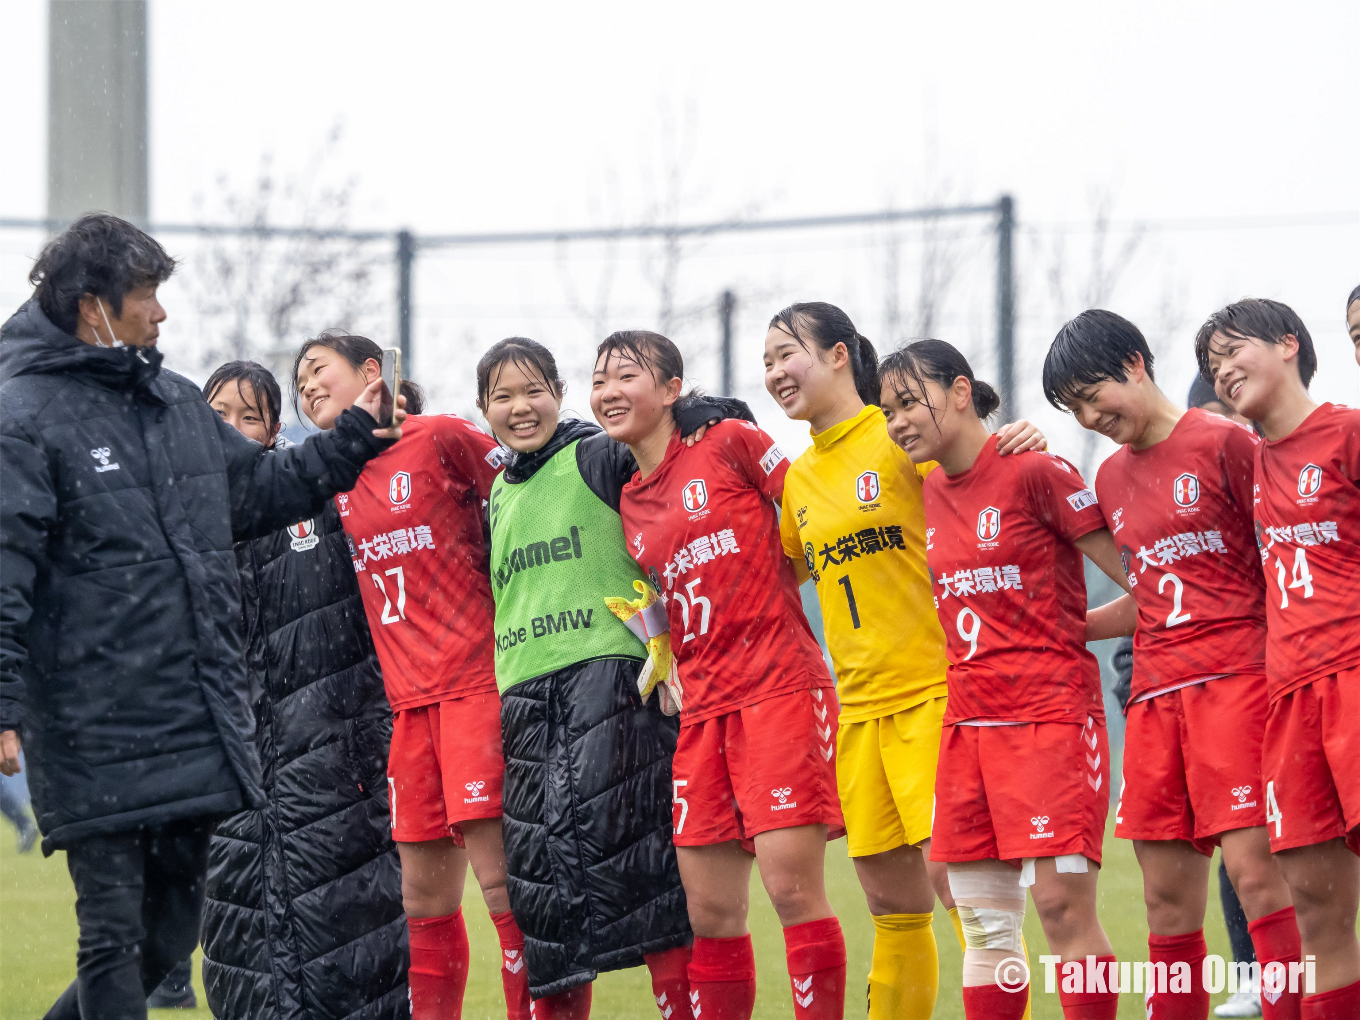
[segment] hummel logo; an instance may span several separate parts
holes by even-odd
[[[525,964],[522,958],[519,950],[507,949],[504,952],[505,961],[504,962],[505,969],[512,974],[516,974],[523,969]]]
[[[702,1015],[702,1007],[699,1000],[700,994],[698,990],[690,991],[689,997],[691,1008],[692,1017],[696,1020]]]
[[[812,982],[812,976],[810,975],[800,982],[797,978],[792,978],[795,1002],[803,1009],[809,1008],[814,999],[815,995],[810,989]]]
[[[1238,798],[1239,802],[1244,801],[1246,797],[1251,791],[1253,787],[1249,786],[1244,786],[1233,788],[1232,794]]]
[[[1044,827],[1050,820],[1050,816],[1038,816],[1031,819],[1031,823],[1034,824],[1039,832],[1044,832]]]
[[[782,805],[791,793],[791,788],[785,787],[783,788],[776,788],[771,791],[772,795],[777,798]]]
[[[1244,785],[1232,788],[1231,792],[1237,799],[1238,802],[1230,805],[1230,810],[1235,811],[1255,807],[1258,801],[1254,798],[1248,802],[1247,797],[1252,793],[1253,787],[1249,785]]]
[[[465,783],[465,789],[472,795],[464,799],[464,803],[476,803],[489,801],[489,795],[482,795],[481,792],[486,785],[485,781],[478,781]]]
[[[654,998],[664,1020],[669,1020],[673,1012],[673,1007],[667,1006],[667,993],[663,992],[661,995]]]
[[[116,462],[111,464],[109,461],[111,454],[110,448],[106,447],[90,449],[90,455],[100,462],[95,468],[96,473],[101,473],[116,470],[120,470],[120,465]]]

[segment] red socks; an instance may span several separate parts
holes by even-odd
[[[1288,963],[1299,963],[1301,952],[1301,942],[1296,922],[1295,909],[1291,906],[1249,922],[1248,929],[1263,976],[1261,998],[1263,1020],[1298,1020],[1301,1016],[1300,991],[1288,991]],[[1282,962],[1286,968],[1285,989],[1280,992],[1272,992],[1265,986],[1264,973],[1267,963]]]
[[[456,913],[442,917],[422,918],[408,918],[410,965],[408,979],[413,1020],[460,1020],[469,964],[469,944],[461,907]]]
[[[590,1013],[593,983],[586,983],[545,998],[532,1000],[529,1016],[534,1020],[587,1020]]]
[[[1172,936],[1148,935],[1149,959],[1153,964],[1164,963],[1169,974],[1176,963],[1188,964],[1190,974],[1190,992],[1153,991],[1146,997],[1146,1006],[1151,1016],[1167,1020],[1203,1020],[1208,1016],[1210,999],[1202,978],[1204,960],[1207,954],[1207,948],[1202,929],[1193,932]]]
[[[833,916],[784,928],[788,969],[792,984],[795,1017],[801,1020],[841,1020],[844,1014],[846,970],[846,951],[842,931],[837,918]]]
[[[1325,992],[1307,995],[1302,1001],[1301,1020],[1352,1020],[1360,1015],[1360,981]]]
[[[1064,1020],[1115,1020],[1118,1010],[1119,994],[1107,992],[1071,993],[1063,991],[1059,986],[1059,997],[1063,1012]],[[1102,966],[1104,974],[1108,975],[1109,969],[1108,965],[1116,961],[1113,955],[1096,957],[1096,963]]]
[[[663,1020],[689,1020],[689,983],[687,971],[691,956],[691,947],[687,945],[656,953],[644,955],[644,960],[650,973],[653,996]]]
[[[688,1002],[693,1020],[750,1020],[755,1002],[755,963],[751,938],[748,934],[740,937],[720,939],[695,938],[687,970],[689,987]]]
[[[531,1012],[527,967],[524,957],[524,938],[510,911],[501,913],[490,912],[490,917],[496,927],[502,952],[501,976],[506,1002],[508,1020],[529,1020]]]
[[[994,984],[974,986],[963,986],[962,991],[965,1017],[969,1020],[1019,1020],[1023,1017],[1028,1000],[1028,996],[1022,992],[1009,991]]]

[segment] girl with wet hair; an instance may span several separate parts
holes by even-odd
[[[938,953],[931,922],[937,897],[962,932],[943,864],[929,861],[936,765],[946,703],[945,640],[934,611],[922,496],[923,481],[935,464],[916,465],[888,436],[880,400],[877,357],[843,310],[821,301],[790,305],[771,319],[764,346],[765,386],[789,418],[809,422],[813,445],[794,461],[785,478],[780,526],[783,547],[801,581],[810,577],[817,587],[826,641],[835,671],[840,714],[836,763],[838,789],[848,835],[848,848],[874,920],[875,939],[868,984],[868,1016],[873,1019],[931,1016],[939,989]],[[997,433],[998,454],[1043,446],[1043,436],[1024,421]]]

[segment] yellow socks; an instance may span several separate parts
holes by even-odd
[[[950,908],[947,912],[953,926],[961,950],[966,951],[966,944],[964,939],[962,922],[959,916],[957,908]],[[1031,1000],[1027,998],[1025,1010],[1021,1020],[1031,1020]],[[1029,963],[1027,947],[1022,937],[1022,947],[1027,967]],[[921,915],[898,915],[906,917],[913,917]]]
[[[934,1009],[938,993],[939,979],[938,952],[929,914],[893,914],[872,917],[875,928],[874,949],[868,981],[868,1020],[928,1020]]]

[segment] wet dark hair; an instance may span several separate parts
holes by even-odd
[[[1140,355],[1149,378],[1155,379],[1153,371],[1154,357],[1141,331],[1130,321],[1115,313],[1102,309],[1088,309],[1066,323],[1058,332],[1045,358],[1042,380],[1045,396],[1055,408],[1066,411],[1068,402],[1081,390],[1106,380],[1123,383],[1135,355]]]
[[[537,377],[560,398],[564,390],[564,382],[561,378],[553,355],[544,345],[525,337],[515,336],[501,340],[488,349],[476,365],[477,406],[485,412],[486,400],[493,386],[492,374],[499,378],[500,370],[507,364],[515,364],[528,375]]]
[[[844,344],[847,350],[857,393],[865,404],[877,405],[880,399],[880,369],[877,354],[871,342],[859,333],[846,313],[838,307],[827,302],[795,302],[777,313],[770,321],[767,328],[778,327],[791,336],[807,350],[809,339],[820,351],[829,352],[838,344]]]
[[[1360,300],[1360,285],[1357,285],[1352,291],[1347,299],[1346,308],[1347,312],[1349,312],[1350,306]]]
[[[162,283],[172,275],[177,264],[154,238],[124,219],[105,213],[92,213],[83,216],[45,246],[29,274],[29,282],[36,287],[35,295],[42,311],[52,323],[64,332],[74,334],[77,326],[80,299],[86,294],[95,295],[108,303],[115,317],[121,316],[124,297],[135,288]]]
[[[281,389],[275,377],[265,366],[253,361],[240,360],[228,362],[220,366],[209,377],[202,389],[203,397],[210,403],[224,385],[231,381],[248,384],[268,429],[272,430],[280,423],[282,400]]]
[[[663,384],[674,378],[684,378],[683,358],[679,350],[671,340],[656,332],[645,330],[626,330],[615,332],[606,337],[597,348],[597,363],[604,357],[606,366],[610,357],[630,360],[647,369],[659,385]]]
[[[375,360],[381,366],[383,354],[378,344],[368,338],[348,333],[339,329],[329,329],[304,342],[296,355],[292,371],[292,386],[294,409],[301,416],[297,383],[298,369],[311,348],[320,347],[332,350],[339,354],[357,371],[369,360]],[[402,379],[399,393],[406,398],[405,413],[413,415],[422,413],[424,408],[424,394],[422,388],[410,380]]]
[[[1197,374],[1195,379],[1192,383],[1187,398],[1187,409],[1202,408],[1211,403],[1224,404],[1217,394],[1211,382],[1202,374]]]
[[[1000,397],[990,384],[976,379],[967,360],[959,350],[949,343],[935,339],[926,338],[912,341],[887,356],[879,367],[880,376],[885,382],[894,377],[911,380],[924,396],[926,379],[933,381],[948,391],[958,377],[962,376],[971,383],[973,408],[978,417],[985,420],[1000,408]]]
[[[1316,354],[1311,336],[1299,316],[1287,305],[1276,300],[1246,298],[1228,305],[1213,313],[1200,328],[1195,337],[1195,351],[1200,370],[1207,378],[1213,378],[1208,359],[1210,342],[1215,335],[1278,345],[1286,335],[1295,335],[1299,345],[1297,365],[1302,385],[1307,388],[1316,370]]]

